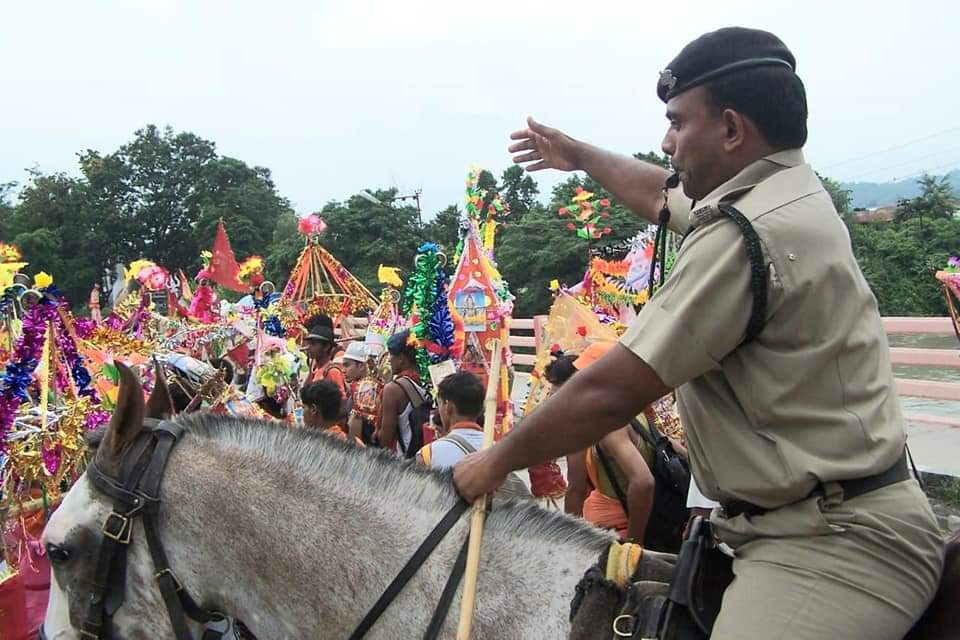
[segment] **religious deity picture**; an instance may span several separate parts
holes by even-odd
[[[458,313],[461,317],[464,325],[464,331],[469,332],[483,332],[486,328],[486,298],[482,289],[475,289],[471,288],[458,292],[455,297],[455,306]]]

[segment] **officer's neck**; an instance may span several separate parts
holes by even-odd
[[[716,178],[714,186],[707,192],[710,193],[736,176],[752,164],[779,151],[761,138],[753,138],[743,141],[737,148],[727,153],[723,169]]]

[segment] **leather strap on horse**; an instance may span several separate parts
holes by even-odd
[[[172,422],[145,419],[144,425],[151,428],[144,430],[127,455],[133,454],[135,462],[130,468],[121,470],[122,483],[104,473],[94,461],[88,466],[87,475],[95,488],[112,498],[115,505],[103,524],[103,537],[92,586],[87,617],[82,625],[81,636],[85,638],[107,639],[110,632],[104,622],[115,614],[122,603],[125,583],[126,555],[132,535],[133,519],[138,514],[143,515],[145,535],[156,573],[156,578],[177,640],[191,640],[186,620],[187,616],[203,624],[225,618],[220,614],[203,610],[184,590],[171,569],[159,537],[157,518],[160,503],[159,490],[165,468],[172,450],[182,433],[182,427]]]
[[[423,638],[425,640],[434,640],[438,637],[450,608],[453,599],[465,572],[470,537],[468,533],[458,555],[457,559],[434,611]]]
[[[421,544],[360,622],[350,636],[350,640],[359,640],[365,636],[409,581],[416,573],[449,531],[456,523],[470,505],[460,497]],[[439,615],[435,611],[434,618]],[[441,620],[439,626],[443,625]],[[464,555],[464,564],[466,559]]]

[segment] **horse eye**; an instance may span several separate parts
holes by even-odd
[[[62,564],[68,561],[70,557],[70,551],[64,547],[51,543],[47,543],[46,550],[47,554],[52,564]]]

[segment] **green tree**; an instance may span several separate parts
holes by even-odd
[[[960,220],[954,219],[938,218],[930,220],[912,219],[899,223],[855,224],[850,226],[852,246],[859,264],[878,301],[881,314],[889,316],[903,315],[908,316],[945,315],[946,310],[939,284],[930,272],[944,267],[950,255],[960,255]]]
[[[412,260],[422,239],[422,231],[418,229],[416,208],[412,206],[390,206],[372,203],[358,196],[354,196],[345,202],[330,202],[318,213],[328,224],[329,229],[322,239],[323,245],[372,291],[378,291],[377,269],[380,264],[399,266],[405,274],[412,270]],[[369,190],[380,202],[390,202],[396,194],[396,189]]]
[[[106,244],[110,232],[105,223],[87,203],[86,184],[81,180],[61,174],[44,175],[31,170],[29,181],[21,191],[16,205],[4,225],[4,237],[18,246],[29,264],[26,273],[33,274],[43,270],[53,275],[57,285],[72,300],[82,300],[94,282],[98,281],[112,249]]]
[[[274,283],[278,290],[282,290],[285,285],[301,251],[304,247],[304,238],[298,231],[298,217],[291,210],[281,214],[276,221],[273,231],[270,244],[263,249],[263,256],[266,262],[265,277]]]
[[[668,170],[672,170],[671,158],[665,154],[660,154],[654,151],[650,151],[648,152],[640,152],[633,154],[634,158],[660,166]]]
[[[451,259],[459,241],[461,212],[456,205],[451,205],[438,213],[432,220],[425,224],[422,233],[422,240],[436,242]]]
[[[821,181],[821,183],[830,196],[836,210],[841,217],[846,217],[850,212],[850,206],[852,199],[852,191],[846,189],[838,182],[828,177],[817,174]]]
[[[233,158],[221,157],[208,164],[202,169],[196,186],[201,214],[196,224],[196,233],[201,249],[212,245],[218,221],[222,219],[229,235],[231,246],[239,261],[252,254],[259,254],[265,250],[264,237],[275,230],[282,215],[293,215],[288,200],[278,195],[269,170],[262,167],[250,167],[241,161]]]
[[[917,218],[924,219],[952,218],[956,209],[952,202],[954,196],[952,187],[948,180],[947,176],[938,177],[925,175],[919,180],[922,191],[919,196],[910,200],[900,202],[894,217],[898,222]]]
[[[43,269],[54,275],[57,285],[73,300],[83,300],[93,283],[98,281],[104,269],[139,258],[149,258],[173,271],[182,268],[189,273],[198,266],[200,250],[211,247],[217,221],[223,218],[238,259],[270,249],[264,239],[275,233],[281,217],[293,218],[289,203],[276,192],[269,170],[217,155],[214,144],[191,133],[179,133],[150,125],[134,133],[134,139],[110,154],[87,150],[79,154],[81,177],[75,178],[62,174],[45,175],[33,171],[12,212],[6,202],[9,184],[0,193],[0,234],[19,245],[32,269]]]
[[[504,171],[501,177],[500,195],[510,205],[510,220],[517,221],[522,219],[537,202],[539,190],[535,180],[518,165],[513,165]]]
[[[119,223],[117,228],[134,251],[135,257],[146,257],[168,267],[184,267],[195,263],[201,247],[195,230],[202,213],[202,189],[198,188],[204,168],[217,158],[214,144],[191,133],[176,133],[169,127],[162,131],[152,124],[134,133],[134,140],[111,154],[103,155],[92,149],[80,154],[81,169],[90,186],[94,205]]]

